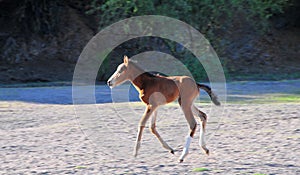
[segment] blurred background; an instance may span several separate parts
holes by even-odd
[[[75,65],[80,53],[89,40],[102,29],[122,19],[134,16],[145,15],[162,15],[172,17],[186,22],[201,32],[210,42],[221,60],[228,81],[251,80],[271,80],[300,79],[300,0],[222,0],[218,1],[210,0],[175,0],[171,1],[163,0],[37,0],[0,0],[0,84],[38,83],[43,82],[71,82]],[[172,41],[153,37],[144,37],[128,41],[116,47],[107,58],[100,68],[98,76],[98,81],[106,81],[121,61],[124,54],[131,56],[146,51],[156,50],[174,55],[184,63],[197,81],[208,81],[205,72],[192,54]]]

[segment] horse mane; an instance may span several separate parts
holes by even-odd
[[[144,74],[148,76],[149,77],[157,77],[157,75],[151,72],[145,72]]]
[[[166,75],[162,75],[158,72],[144,72],[143,74],[149,77],[153,78],[157,77],[164,78],[166,77]]]
[[[129,60],[131,64],[135,66],[135,67],[145,73],[142,73],[147,76],[152,78],[157,77],[167,77],[164,75],[162,75],[158,72],[152,71],[148,72],[144,70],[140,67],[137,65],[137,61],[135,60]]]

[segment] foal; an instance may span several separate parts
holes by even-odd
[[[220,102],[218,101],[216,96],[212,91],[210,87],[205,85],[196,83],[193,79],[187,76],[172,76],[168,77],[152,74],[144,71],[124,55],[124,62],[120,64],[114,74],[108,79],[107,84],[112,88],[119,85],[128,80],[132,83],[139,93],[139,97],[146,106],[146,109],[142,117],[139,122],[139,126],[137,136],[134,152],[134,156],[136,157],[141,144],[142,133],[145,127],[147,121],[153,113],[153,115],[150,124],[150,130],[157,138],[165,149],[169,150],[174,155],[174,150],[162,139],[156,129],[156,117],[157,113],[156,111],[157,107],[171,102],[177,99],[184,113],[186,119],[189,125],[190,131],[189,135],[186,138],[186,143],[179,159],[181,163],[188,153],[188,151],[191,140],[195,133],[197,124],[195,120],[194,115],[200,119],[201,123],[199,144],[208,156],[209,151],[206,147],[204,135],[207,118],[206,114],[199,110],[193,103],[195,99],[199,94],[199,89],[202,89],[206,91],[215,105],[220,105]]]

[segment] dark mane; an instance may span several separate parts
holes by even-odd
[[[157,75],[153,73],[149,72],[145,72],[144,74],[150,77],[157,77]]]
[[[163,74],[162,76],[160,72],[151,71],[153,72],[149,71],[151,72],[147,72],[143,70],[143,69],[138,66],[135,62],[130,60],[130,63],[135,66],[135,67],[145,73],[143,73],[143,74],[149,77],[153,77],[151,78],[156,77],[165,77],[167,76]]]

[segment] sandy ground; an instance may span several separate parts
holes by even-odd
[[[179,107],[175,103],[159,109],[157,126],[160,133],[169,145],[175,149],[175,156],[164,150],[154,136],[150,133],[148,129],[144,132],[142,145],[138,157],[134,158],[132,154],[138,121],[144,109],[142,105],[136,102],[128,103],[108,103],[72,105],[70,101],[69,91],[63,87],[49,87],[50,92],[42,88],[2,88],[0,98],[0,174],[253,174],[257,173],[272,174],[300,174],[300,102],[290,103],[268,102],[247,104],[247,100],[255,98],[257,94],[273,95],[282,92],[290,94],[294,93],[299,94],[299,79],[286,86],[287,82],[279,83],[277,87],[270,83],[258,84],[261,89],[257,90],[255,94],[237,89],[253,88],[250,83],[228,84],[231,88],[230,95],[234,99],[241,97],[245,98],[246,103],[227,103],[225,113],[220,116],[211,116],[211,105],[207,103],[197,103],[198,107],[209,115],[209,122],[207,128],[207,146],[212,153],[207,157],[198,146],[199,133],[197,132],[192,142],[189,155],[183,163],[178,163],[177,160],[181,152],[185,136],[188,132],[187,124]],[[193,172],[194,168],[206,167],[209,171],[199,172]],[[109,92],[103,91],[104,95]]]

